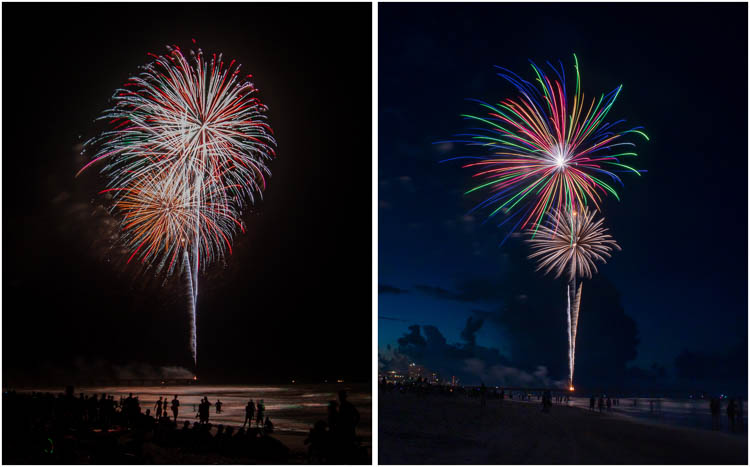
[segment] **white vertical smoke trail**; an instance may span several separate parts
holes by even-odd
[[[577,326],[579,318],[580,303],[582,288],[582,283],[578,285],[578,289],[576,291],[576,281],[572,280],[572,287],[569,283],[567,288],[568,302],[567,312],[568,324],[569,354],[569,387],[573,387],[573,380],[575,360],[575,351],[577,332]]]
[[[189,297],[188,303],[189,307],[190,340],[191,352],[195,363],[197,366],[197,329],[196,324],[197,290],[197,275],[194,276],[187,251],[184,252],[184,260],[186,268],[186,279]]]
[[[571,290],[571,286],[572,285],[568,284],[567,289],[567,320],[568,324],[567,329],[569,348],[569,375],[568,386],[572,388],[573,372],[573,360],[574,358],[572,342],[573,337],[572,334],[571,309],[571,300],[570,296]]]

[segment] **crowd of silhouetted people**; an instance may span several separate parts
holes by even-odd
[[[601,395],[597,398],[595,394],[592,394],[589,398],[589,409],[593,411],[597,410],[597,407],[599,412],[610,411],[615,407],[619,406],[620,402],[619,398],[614,398],[605,395]]]
[[[725,412],[727,416],[729,426],[728,427],[731,432],[742,431],[743,418],[742,415],[743,410],[742,405],[742,400],[738,398],[728,398],[726,405]],[[721,413],[722,397],[712,397],[709,401],[709,405],[712,417],[712,429],[717,430],[721,430]]]
[[[340,391],[338,401],[329,401],[326,420],[320,420],[315,423],[304,442],[308,446],[307,459],[308,463],[335,464],[370,464],[370,459],[369,455],[356,436],[356,427],[360,420],[360,414],[354,405],[348,401],[346,391]]]
[[[484,407],[487,400],[497,400],[502,401],[506,399],[529,402],[534,400],[551,403],[566,404],[570,402],[570,395],[564,392],[538,391],[515,389],[509,389],[498,387],[488,387],[483,383],[479,386],[465,386],[446,383],[432,382],[426,378],[418,377],[419,378],[396,381],[380,380],[379,385],[380,391],[384,393],[411,394],[421,396],[434,395],[454,397],[461,396],[480,400],[480,405]]]
[[[111,464],[154,463],[179,463],[181,459],[212,459],[218,456],[249,459],[272,463],[283,463],[289,461],[289,449],[278,440],[270,436],[274,428],[262,401],[247,403],[245,424],[239,428],[209,423],[209,413],[212,406],[221,414],[221,400],[213,404],[204,396],[197,408],[196,421],[177,422],[181,404],[177,395],[172,400],[160,398],[155,405],[153,415],[150,407],[144,411],[137,396],[115,398],[112,394],[75,396],[71,386],[64,393],[54,394],[47,392],[18,393],[14,391],[3,391],[3,463],[40,464],[60,463],[67,464],[86,463]],[[307,440],[309,460],[320,463],[370,463],[369,455],[356,438],[355,430],[359,420],[359,411],[347,400],[346,391],[341,391],[338,402],[332,402],[327,420],[316,423]],[[177,459],[165,457],[165,452],[182,457]],[[196,463],[212,463],[204,460]]]

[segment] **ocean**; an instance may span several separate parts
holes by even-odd
[[[634,398],[621,398],[619,406],[613,406],[613,412],[619,414],[641,420],[670,425],[702,429],[712,429],[712,418],[710,410],[709,399],[647,398]],[[729,432],[729,422],[726,414],[727,400],[723,398],[721,408],[720,425],[721,431]],[[589,397],[571,397],[570,405],[589,410]],[[747,432],[747,400],[742,400],[740,415],[741,421],[741,432]]]
[[[151,409],[152,416],[155,412],[155,404],[160,396],[170,400],[177,395],[181,405],[178,415],[178,422],[188,421],[197,421],[197,407],[202,397],[207,397],[213,405],[220,399],[222,403],[222,413],[217,414],[215,404],[211,407],[209,421],[215,425],[219,424],[241,426],[244,420],[246,403],[252,398],[256,403],[263,399],[266,411],[274,425],[274,429],[282,432],[306,434],[317,420],[326,419],[328,402],[337,399],[339,390],[346,389],[349,401],[356,407],[362,419],[357,427],[357,435],[371,440],[372,401],[371,394],[371,386],[364,384],[321,384],[317,385],[297,384],[285,385],[197,385],[143,386],[108,386],[75,388],[76,395],[82,392],[88,395],[105,393],[113,395],[117,401],[131,393],[139,399],[141,410]]]

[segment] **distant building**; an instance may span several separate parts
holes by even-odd
[[[391,383],[402,382],[406,379],[406,375],[396,370],[390,370],[380,374],[380,379],[387,383]]]
[[[428,372],[424,367],[415,363],[410,363],[408,369],[408,375],[409,379],[415,380],[419,378],[423,378],[427,376]]]
[[[379,380],[383,382],[390,383],[412,381],[416,381],[420,379],[431,384],[439,384],[441,381],[439,373],[435,371],[431,371],[425,367],[414,362],[408,364],[407,368],[403,370],[392,370],[384,371],[379,373]]]

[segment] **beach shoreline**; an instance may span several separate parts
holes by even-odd
[[[384,464],[747,464],[747,433],[733,434],[647,422],[621,414],[614,415],[559,405],[554,405],[549,413],[542,413],[540,404],[531,402],[489,400],[483,409],[479,400],[460,396],[423,395],[388,393],[380,391],[379,408],[379,463]]]

